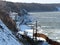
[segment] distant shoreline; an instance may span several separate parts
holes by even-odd
[[[35,13],[44,12],[60,12],[60,11],[34,11],[36,12],[32,11],[27,13],[34,13],[37,12]]]

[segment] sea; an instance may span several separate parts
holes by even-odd
[[[37,25],[41,26],[41,28],[43,31],[43,33],[47,35],[50,39],[60,42],[60,12],[56,11],[52,11],[54,12],[28,12],[33,23],[36,21],[37,21]]]

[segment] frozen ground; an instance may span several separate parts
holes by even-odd
[[[20,44],[16,39],[16,38],[11,32],[4,24],[0,19],[0,26],[3,26],[1,27],[0,28],[0,45],[23,45],[20,41]]]

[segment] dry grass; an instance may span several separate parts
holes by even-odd
[[[0,18],[5,24],[10,30],[11,28],[11,31],[16,32],[17,32],[16,25],[14,21],[10,18],[8,13],[4,10],[0,10]]]

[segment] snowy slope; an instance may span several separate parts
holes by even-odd
[[[57,11],[60,11],[60,7],[55,7],[59,10]]]
[[[0,26],[3,26],[1,27],[0,28],[0,45],[23,45],[23,44],[18,42],[16,39],[16,38],[11,32],[4,24],[0,19]]]

